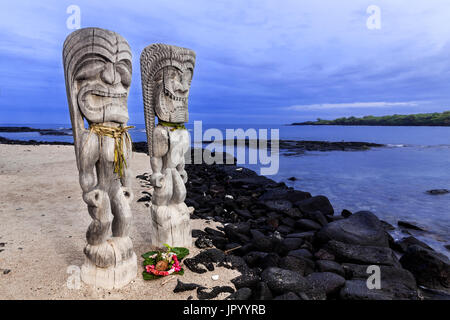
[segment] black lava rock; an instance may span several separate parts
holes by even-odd
[[[277,268],[269,268],[264,270],[261,276],[262,280],[266,282],[271,291],[280,294],[290,292],[302,292],[310,289],[311,287],[309,281],[298,273],[288,270]]]
[[[266,269],[272,267],[278,267],[280,261],[280,257],[275,253],[271,252],[272,253],[268,253],[260,263],[260,265],[259,265],[262,269]]]
[[[332,272],[344,277],[345,273],[343,267],[338,263],[334,261],[326,260],[320,260],[316,261],[316,264],[318,271],[323,272]]]
[[[354,263],[361,264],[372,264],[381,265],[400,266],[399,262],[394,253],[391,249],[386,247],[364,246],[343,243],[334,240],[330,240],[325,247],[325,249],[335,255],[337,261]]]
[[[282,189],[273,189],[271,190],[267,190],[259,199],[260,201],[277,200],[286,200],[292,203],[293,203],[310,198],[311,198],[311,194],[307,192],[303,192],[298,190]]]
[[[218,263],[222,262],[225,258],[225,254],[221,251],[213,248],[214,249],[209,249],[201,252],[192,258],[188,258],[184,259],[184,263],[190,271],[197,273],[204,273],[208,271],[213,271],[214,267],[213,263]],[[203,269],[202,265],[205,267]]]
[[[264,281],[259,281],[261,282],[258,282],[254,290],[254,299],[257,300],[272,300],[273,298],[273,296],[268,286]]]
[[[314,262],[308,259],[301,257],[286,256],[280,259],[279,266],[280,268],[296,272],[297,273],[302,276],[307,275],[313,272],[314,272]]]
[[[252,290],[249,288],[241,288],[239,289],[228,297],[225,299],[230,300],[249,300],[252,295]]]
[[[368,277],[374,273],[369,268],[373,268],[373,265],[364,265],[344,263],[343,266],[347,280],[345,286],[341,291],[340,295],[342,299],[359,300],[394,300],[403,299],[414,300],[418,300],[418,295],[416,281],[413,276],[409,271],[398,267],[386,266],[380,265],[381,289],[369,289],[367,286]]]
[[[211,238],[213,245],[217,248],[222,249],[220,250],[225,250],[226,247],[228,243],[228,239],[224,237],[218,236],[217,237],[213,237]]]
[[[220,262],[218,264],[219,267],[224,267],[226,268],[240,271],[241,273],[245,273],[249,271],[250,269],[247,264],[244,258],[238,256],[232,255],[226,255],[224,259]]]
[[[312,231],[310,230],[316,231],[321,229],[322,227],[322,225],[312,220],[308,219],[299,219],[299,220],[295,222],[295,228],[304,231]]]
[[[328,242],[330,240],[334,240],[350,244],[372,246],[377,246],[388,247],[389,243],[387,235],[380,221],[373,213],[366,211],[361,211],[354,214],[348,218],[343,220],[332,222],[327,225],[317,233],[318,240],[324,243]]]
[[[312,260],[313,259],[313,255],[312,254],[309,250],[305,249],[297,249],[288,252],[288,256],[293,256],[299,258],[304,258]]]
[[[280,212],[286,212],[293,207],[291,202],[287,200],[269,200],[263,202],[266,207],[270,210],[272,210]]]
[[[332,217],[329,215],[324,215],[322,212],[318,211],[311,211],[313,212],[308,212],[304,213],[304,217],[314,221],[318,223],[322,226],[324,226],[328,224],[328,219],[326,219]]]
[[[416,279],[418,284],[434,289],[442,290],[446,290],[450,289],[450,260],[444,255],[417,245],[410,245],[405,254],[401,257],[400,262],[403,267],[411,272]]]
[[[257,276],[254,272],[250,270],[239,276],[231,280],[231,281],[235,286],[238,289],[246,287],[252,288],[256,286],[256,285],[260,280],[259,276]]]
[[[341,213],[341,217],[342,216],[345,218],[347,218],[351,216],[352,214],[352,212],[346,209],[343,209]]]
[[[197,288],[197,296],[199,300],[207,300],[212,299],[216,297],[221,293],[227,292],[228,293],[234,293],[235,291],[232,287],[228,286],[217,286],[212,288],[208,293],[205,288]]]
[[[203,231],[197,229],[193,229],[191,233],[192,233],[192,237],[197,238],[203,236],[207,236],[207,233]]]
[[[412,236],[410,236],[395,242],[392,247],[393,249],[398,251],[402,253],[406,252],[409,246],[413,245],[417,245],[429,250],[434,251],[433,249],[423,242]]]
[[[299,296],[292,292],[287,292],[287,293],[280,295],[274,298],[273,300],[302,300]]]
[[[205,237],[199,237],[195,242],[195,246],[201,249],[213,247],[213,241]]]
[[[334,214],[334,210],[329,200],[325,196],[319,195],[320,196],[310,197],[312,198],[302,200],[295,203],[295,206],[299,208],[302,213],[308,213],[312,212],[319,211],[325,215],[332,215]]]
[[[325,292],[326,295],[329,295],[338,292],[341,287],[345,284],[345,279],[341,276],[335,273],[327,272],[318,272],[310,274],[305,278],[312,284],[310,285],[316,290]]]
[[[287,238],[283,240],[283,244],[286,248],[288,251],[299,249],[304,242],[304,240],[300,238]]]
[[[257,251],[251,251],[243,257],[245,261],[249,267],[254,267],[261,264],[261,263],[268,254],[269,253]]]
[[[409,229],[421,231],[426,231],[426,229],[417,225],[416,223],[402,220],[399,220],[397,223],[399,227],[403,227]]]
[[[205,232],[214,237],[225,237],[225,234],[223,232],[216,230],[212,228],[206,227],[205,230]]]
[[[193,283],[184,283],[178,279],[177,282],[177,284],[173,291],[175,293],[187,291],[193,290],[197,288],[202,288],[206,289],[206,288],[200,285]]]
[[[256,230],[251,230],[251,233],[253,237],[251,244],[254,246],[256,250],[264,252],[271,252],[273,249],[273,244],[272,239],[266,236],[262,233]]]
[[[426,193],[433,195],[437,195],[450,193],[450,191],[446,189],[433,189],[431,190],[427,190]]]

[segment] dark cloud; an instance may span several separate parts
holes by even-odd
[[[285,122],[353,115],[443,111],[447,109],[450,99],[448,84],[450,79],[449,46],[450,29],[446,27],[450,10],[446,1],[433,0],[414,3],[405,0],[393,2],[388,0],[377,1],[382,13],[382,29],[369,31],[366,26],[368,2],[360,0],[344,3],[336,1],[305,2],[297,1],[244,1],[239,0],[219,1],[194,0],[190,1],[111,1],[107,6],[82,0],[75,3],[81,7],[82,26],[96,26],[114,30],[128,39],[133,50],[133,78],[129,101],[130,123],[143,123],[139,59],[140,52],[147,45],[154,42],[164,42],[192,48],[197,52],[197,64],[191,90],[190,107],[191,113],[210,123],[250,123]],[[53,122],[68,123],[68,118],[61,58],[62,43],[71,30],[66,29],[67,8],[74,1],[50,1],[44,6],[36,2],[22,1],[4,3],[0,18],[0,122]],[[346,108],[343,104],[357,102],[391,102],[387,105]],[[333,108],[320,108],[320,104],[332,104]],[[306,108],[288,108],[301,105]]]

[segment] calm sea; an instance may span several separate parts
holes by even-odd
[[[450,194],[438,195],[429,195],[424,192],[431,189],[450,188],[450,127],[397,127],[343,126],[278,126],[250,125],[246,126],[228,125],[203,125],[203,129],[217,128],[224,132],[225,128],[275,128],[279,129],[280,139],[336,141],[360,141],[387,144],[386,148],[377,148],[367,151],[337,152],[310,152],[300,156],[280,157],[279,173],[269,178],[284,182],[288,185],[300,190],[307,191],[314,195],[322,194],[328,197],[333,205],[338,215],[343,208],[353,211],[368,210],[395,226],[399,219],[413,221],[429,230],[425,233],[410,231],[413,235],[450,257],[449,251],[443,246],[450,243]],[[12,139],[51,141],[72,141],[72,136],[43,136],[38,133],[6,133],[1,132],[0,136]],[[145,126],[136,124],[136,128],[130,131],[133,141],[145,141]],[[71,125],[21,124],[37,128],[70,128]],[[392,236],[398,238],[408,235],[397,230]],[[259,172],[258,165],[245,165]],[[292,182],[287,179],[294,176],[298,179]],[[187,125],[188,129],[192,132],[193,125]]]

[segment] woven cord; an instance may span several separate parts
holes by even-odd
[[[160,124],[164,126],[172,128],[170,130],[172,131],[178,129],[186,129],[184,123],[176,123],[168,122],[160,120],[158,120],[158,124]]]
[[[128,132],[129,129],[134,128],[134,126],[130,126],[122,127],[124,126],[116,127],[111,127],[99,124],[92,124],[91,123],[89,137],[92,132],[98,135],[96,136],[106,136],[114,139],[115,144],[114,149],[114,172],[118,174],[120,178],[123,177],[124,168],[128,168],[124,154],[123,145],[123,140],[124,136],[131,144],[131,138]]]

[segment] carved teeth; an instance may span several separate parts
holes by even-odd
[[[103,90],[93,89],[91,90],[86,90],[82,93],[80,101],[83,105],[86,110],[92,112],[102,112],[106,108],[116,106],[122,109],[126,110],[126,103],[122,100],[127,97],[127,93],[110,93]],[[97,105],[95,104],[91,105],[90,101],[89,96],[98,96],[108,98],[103,100],[101,105]],[[112,99],[120,99],[120,102],[116,101],[112,101]]]
[[[93,90],[89,92],[91,93],[91,94],[99,96],[114,98],[120,98],[127,97],[127,93],[110,93],[102,91],[97,90]]]
[[[169,97],[171,97],[169,98],[175,101],[183,101],[183,102],[187,100],[187,98],[185,97],[179,97],[175,95],[170,91],[166,89],[167,90],[164,90],[165,95]]]

